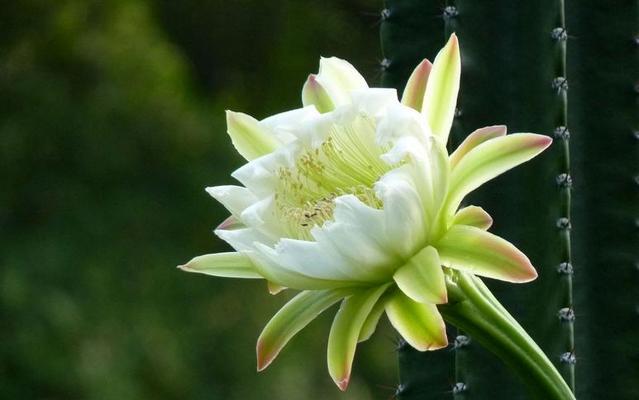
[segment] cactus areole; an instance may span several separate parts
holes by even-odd
[[[227,112],[228,132],[235,147],[248,162],[231,175],[244,185],[207,187],[207,191],[232,213],[214,232],[237,251],[198,256],[179,268],[188,271],[223,277],[265,279],[272,294],[287,288],[301,291],[268,322],[257,342],[258,371],[267,367],[296,332],[333,304],[341,302],[328,337],[328,371],[341,391],[347,388],[357,343],[369,339],[383,313],[406,342],[422,352],[448,346],[444,318],[468,332],[502,358],[549,399],[573,398],[562,378],[532,340],[495,299],[477,276],[522,284],[538,276],[528,258],[511,243],[487,231],[493,221],[484,209],[473,205],[459,208],[466,195],[487,181],[537,155],[553,142],[549,137],[530,133],[507,134],[505,126],[491,126],[473,131],[451,155],[447,153],[446,144],[455,111],[461,69],[459,45],[454,34],[432,63],[424,59],[410,78],[400,102],[394,89],[371,88],[351,64],[336,58],[321,58],[318,75],[310,75],[302,90],[303,107],[259,121],[243,113]]]

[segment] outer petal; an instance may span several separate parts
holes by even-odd
[[[433,350],[446,347],[448,343],[444,322],[436,306],[432,304],[417,303],[398,290],[389,300],[386,305],[386,312],[390,321],[393,326],[408,343],[414,348],[420,351]]]
[[[246,114],[226,110],[226,116],[228,133],[230,136],[233,144],[237,150],[243,157],[249,161],[274,151],[281,143],[259,124],[257,120]]]
[[[428,303],[443,304],[448,302],[447,296],[445,278],[438,253],[435,248],[428,246],[420,251],[414,256],[403,266],[397,270],[393,277],[398,286],[404,294],[413,300],[420,303]]]
[[[490,126],[478,129],[471,133],[466,138],[450,156],[451,168],[454,168],[461,159],[471,150],[480,144],[488,140],[501,136],[505,136],[507,131],[507,127],[503,125],[497,125],[495,126]]]
[[[432,68],[430,60],[424,59],[414,70],[408,80],[403,93],[401,103],[418,111],[422,111],[424,97],[429,76]]]
[[[540,153],[552,143],[552,139],[546,136],[534,134],[526,134],[522,133],[498,137],[487,141],[475,147],[466,154],[452,171],[448,196],[446,202],[446,216],[451,215],[457,208],[464,197],[479,186],[506,171],[534,157]]]
[[[177,267],[187,272],[200,273],[213,276],[235,278],[248,278],[259,279],[263,278],[256,270],[250,258],[244,254],[236,252],[229,252],[225,253],[209,254],[196,257],[191,260],[186,264]]]
[[[319,72],[317,76],[317,80],[327,91],[335,106],[338,106],[351,103],[351,93],[353,90],[369,88],[366,81],[352,65],[346,61],[335,57],[329,58],[321,58],[320,63]]]
[[[527,257],[511,243],[495,235],[475,227],[454,224],[436,246],[439,252],[443,264],[451,268],[471,272],[478,275],[510,282],[521,283],[533,280],[537,277],[537,273]]]
[[[375,331],[381,317],[385,310],[386,302],[386,297],[384,294],[377,302],[369,314],[364,323],[361,330],[359,335],[358,342],[363,342],[369,339]]]
[[[304,106],[314,105],[319,112],[322,113],[328,112],[333,110],[335,106],[327,91],[317,80],[317,76],[313,74],[310,74],[302,89],[302,101]]]
[[[453,224],[458,225],[464,225],[473,226],[480,229],[487,230],[492,226],[493,220],[492,218],[483,208],[475,206],[469,206],[459,210],[456,214],[453,220]]]
[[[431,70],[425,93],[424,102],[422,110],[434,134],[445,144],[447,141],[451,126],[453,121],[459,88],[461,69],[460,53],[457,36],[453,33],[445,47],[440,51],[436,57]]]
[[[339,388],[344,391],[348,385],[350,377],[353,359],[362,328],[366,320],[376,303],[389,286],[391,284],[387,284],[359,293],[357,293],[345,299],[335,317],[329,334],[327,358],[329,373]]]
[[[279,310],[275,315],[267,324],[258,339],[256,348],[257,354],[257,367],[258,371],[265,369],[277,356],[282,349],[291,338],[321,313],[349,293],[342,290],[327,290],[323,291],[305,291],[300,293]]]

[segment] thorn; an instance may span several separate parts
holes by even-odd
[[[443,13],[443,18],[446,19],[451,19],[456,17],[460,14],[455,6],[448,6],[444,8]]]
[[[572,264],[568,262],[561,262],[557,268],[558,273],[564,275],[572,275],[574,271],[573,268]]]
[[[563,174],[559,174],[556,178],[556,181],[559,187],[562,188],[571,188],[572,186],[572,179],[570,175],[566,173],[561,173]]]
[[[573,322],[575,319],[575,314],[573,309],[569,307],[564,307],[559,310],[557,314],[560,321],[563,322]]]

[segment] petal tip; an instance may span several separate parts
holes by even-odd
[[[259,338],[256,346],[257,362],[257,371],[260,372],[264,370],[271,364],[275,357],[275,355],[269,354],[264,349],[262,340]]]
[[[350,375],[340,379],[334,379],[334,381],[337,386],[342,392],[346,391],[349,384],[350,379]]]

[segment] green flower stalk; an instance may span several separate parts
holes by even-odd
[[[227,112],[228,131],[235,147],[248,162],[231,175],[244,185],[207,187],[207,191],[232,213],[214,232],[237,251],[199,256],[179,268],[188,271],[223,277],[265,279],[272,294],[287,288],[301,291],[267,323],[257,342],[258,371],[267,367],[295,334],[333,304],[341,303],[328,335],[328,371],[341,391],[347,388],[357,344],[371,336],[384,313],[401,336],[419,351],[436,350],[449,345],[441,312],[450,322],[475,335],[535,385],[546,388],[547,398],[570,398],[561,377],[532,340],[495,299],[476,276],[523,284],[538,276],[528,258],[511,243],[487,231],[493,219],[478,206],[459,207],[466,195],[487,181],[539,154],[552,143],[549,137],[529,133],[507,134],[505,126],[492,126],[476,130],[449,156],[446,146],[458,95],[461,67],[458,40],[453,34],[432,64],[426,59],[415,69],[400,102],[394,89],[371,88],[351,64],[336,58],[321,58],[318,75],[310,75],[302,90],[303,107],[259,121],[243,113]]]

